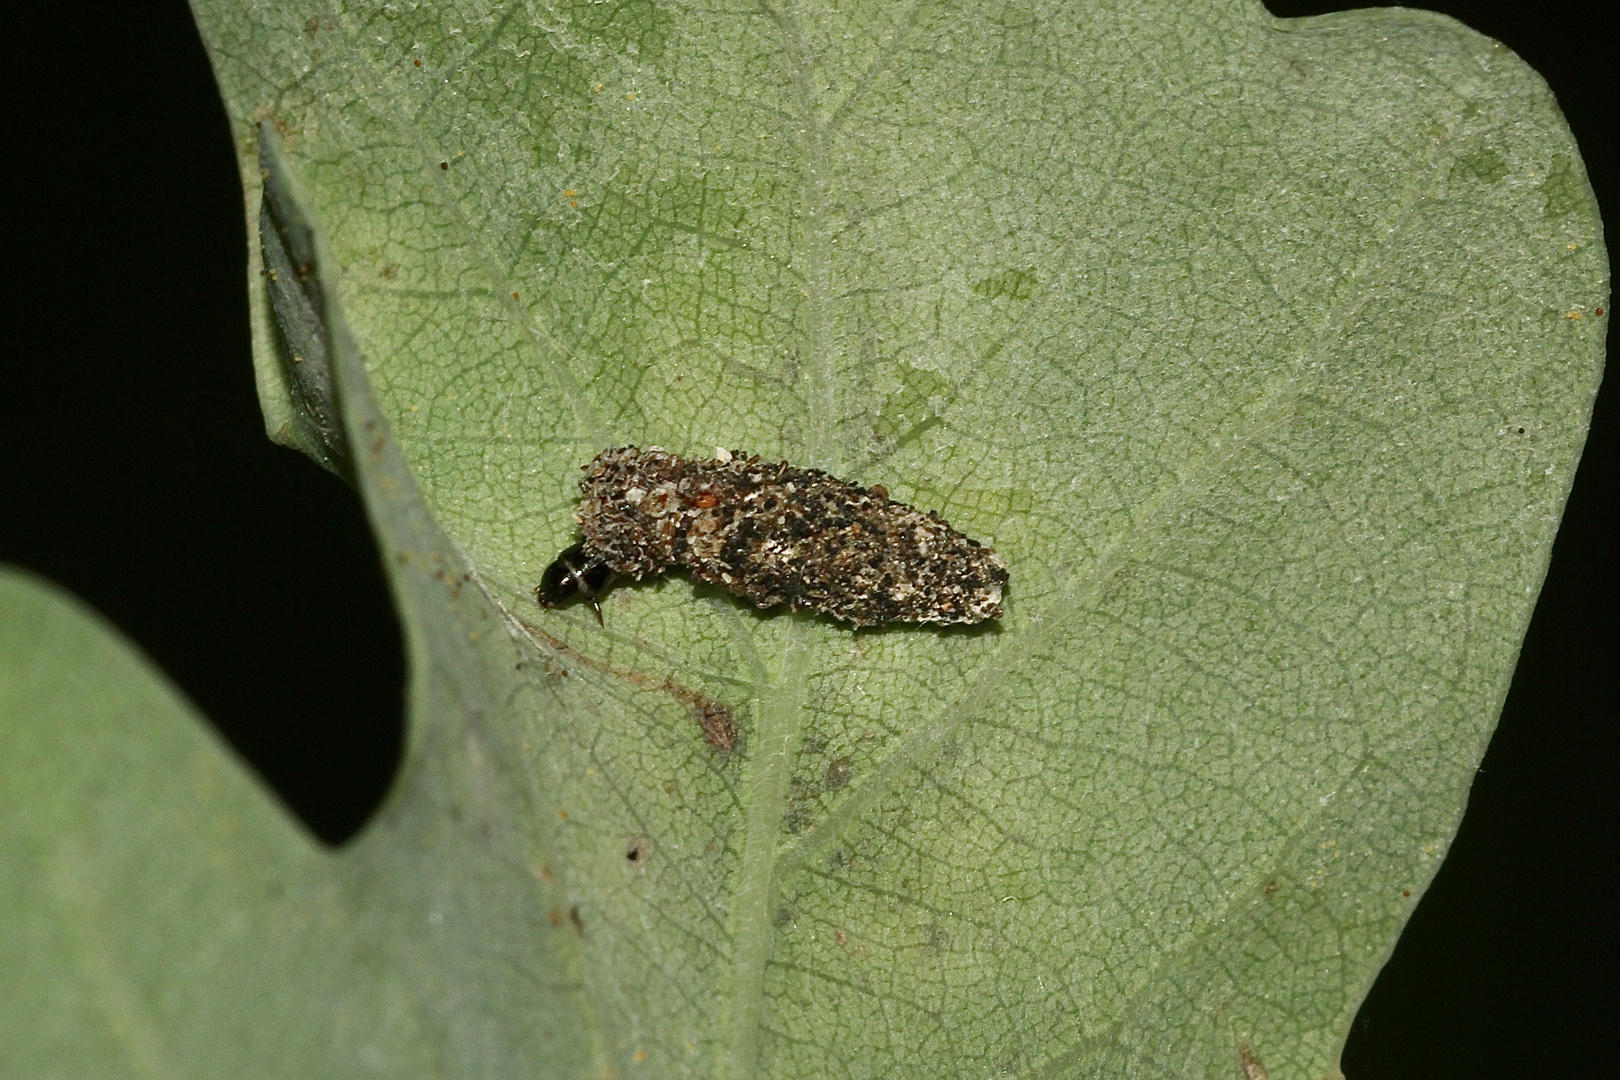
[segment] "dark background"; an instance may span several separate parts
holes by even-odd
[[[245,289],[243,212],[225,115],[185,4],[162,0],[130,5],[41,5],[9,21],[9,176],[4,427],[0,432],[0,558],[33,569],[82,597],[130,634],[200,707],[318,836],[335,843],[352,834],[378,803],[399,760],[403,671],[399,639],[379,565],[356,495],[305,459],[266,441],[252,383]],[[1613,1075],[1616,1002],[1607,930],[1614,920],[1617,642],[1615,573],[1617,392],[1606,386],[1499,730],[1483,763],[1458,840],[1358,1018],[1343,1063],[1350,1080]],[[1591,21],[1575,2],[1459,2],[1429,4],[1506,43],[1544,75],[1562,103],[1609,221],[1615,220],[1614,15]],[[1342,5],[1269,1],[1277,15],[1321,14]]]

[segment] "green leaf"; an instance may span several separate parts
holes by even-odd
[[[535,6],[310,9],[196,0],[238,138],[250,218],[278,280],[251,277],[260,389],[271,433],[354,478],[369,506],[408,633],[412,670],[407,764],[377,820],[343,852],[317,851],[121,644],[33,583],[0,583],[5,970],[30,973],[0,996],[0,1069],[29,1075],[776,1076],[1330,1077],[1353,1013],[1453,836],[1539,585],[1599,374],[1608,280],[1597,217],[1573,144],[1543,83],[1503,47],[1434,14],[1386,8],[1283,23],[1255,4],[673,6],[644,0]],[[997,548],[1012,568],[1007,617],[991,630],[847,629],[820,618],[763,613],[680,577],[615,590],[602,628],[583,610],[539,611],[530,590],[572,535],[578,465],[621,442],[699,454],[736,446],[885,487]],[[734,753],[708,746],[698,720],[723,709],[743,733]]]

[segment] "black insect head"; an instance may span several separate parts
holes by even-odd
[[[612,570],[603,562],[587,554],[584,543],[580,542],[565,550],[547,567],[535,592],[541,607],[556,608],[582,595],[589,600],[600,625],[602,620],[599,598],[613,576]]]

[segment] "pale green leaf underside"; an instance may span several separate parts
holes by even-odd
[[[1600,364],[1607,269],[1578,157],[1545,86],[1505,49],[1436,15],[1388,10],[1278,23],[1258,3],[678,5],[649,2],[312,9],[196,0],[240,143],[251,222],[258,223],[258,120],[268,120],[325,245],[348,437],[413,643],[409,763],[379,822],[343,853],[315,854],[171,703],[126,787],[154,810],[118,860],[102,855],[68,785],[46,785],[63,820],[24,837],[46,875],[5,902],[58,897],[38,941],[137,1001],[82,1006],[106,1060],[159,1061],[152,1074],[270,1076],[1234,1077],[1246,1051],[1279,1080],[1329,1077],[1353,1011],[1448,844],[1503,695],[1573,470]],[[571,535],[577,466],[619,442],[709,454],[718,444],[826,467],[933,510],[1006,556],[1013,582],[1000,632],[861,631],[806,617],[764,616],[680,578],[614,592],[601,630],[584,611],[539,612],[528,591]],[[273,433],[296,427],[255,280],[260,386]],[[712,752],[693,719],[699,695],[730,708],[745,736],[738,754]],[[177,776],[211,768],[242,826],[223,834]],[[147,898],[118,922],[61,882],[69,874]],[[184,894],[142,883],[146,850],[174,862]],[[28,617],[82,624],[18,585]],[[92,717],[124,682],[77,689]],[[23,688],[20,716],[63,700]]]

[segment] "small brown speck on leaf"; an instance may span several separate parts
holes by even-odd
[[[638,869],[645,866],[650,855],[652,845],[647,837],[637,837],[629,842],[625,848],[624,857],[627,864]]]
[[[710,700],[705,700],[697,706],[699,724],[706,741],[716,749],[726,751],[735,750],[738,734],[737,729],[729,711],[723,704]]]

